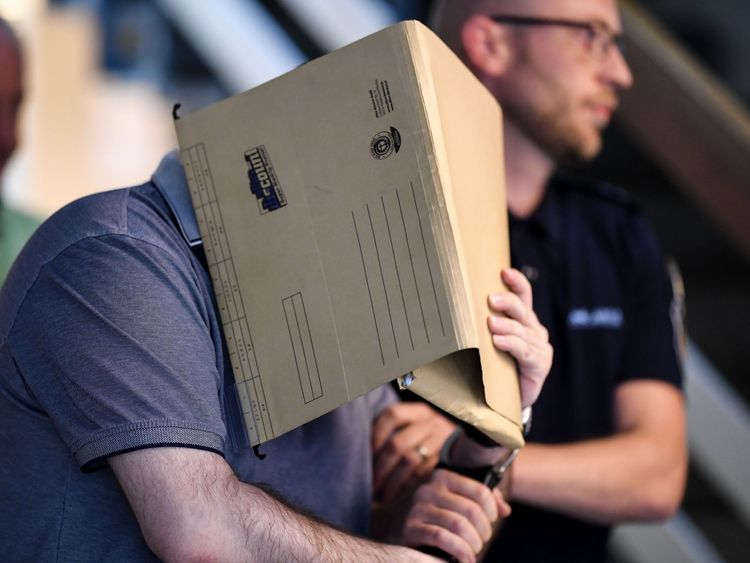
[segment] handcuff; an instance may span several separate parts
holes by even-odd
[[[445,442],[441,449],[437,468],[447,469],[478,481],[492,489],[500,485],[505,474],[510,467],[520,451],[520,448],[515,448],[506,456],[495,464],[477,467],[462,467],[454,465],[451,455],[452,447],[462,434],[466,434],[482,445],[490,447],[498,444],[492,441],[473,427],[459,427]],[[531,406],[522,408],[521,415],[521,422],[524,436],[528,436],[531,427],[532,415]]]
[[[436,469],[446,469],[478,481],[491,489],[498,487],[520,451],[520,448],[515,448],[503,459],[492,465],[476,467],[457,467],[451,464],[451,449],[459,437],[465,433],[483,445],[496,445],[473,427],[459,427],[445,442],[441,450],[438,464]],[[438,548],[431,546],[420,546],[419,551],[442,559],[452,563],[458,560]],[[531,405],[521,409],[521,420],[524,437],[528,436],[531,427],[532,415]]]

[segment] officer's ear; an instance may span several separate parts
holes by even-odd
[[[490,77],[498,77],[504,74],[510,63],[511,53],[509,42],[509,34],[506,26],[499,25],[483,14],[476,14],[465,20],[461,33],[461,37],[464,50],[471,65],[478,71]]]

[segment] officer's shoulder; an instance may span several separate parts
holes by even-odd
[[[618,211],[629,213],[640,212],[640,205],[633,196],[623,189],[606,182],[565,175],[561,175],[555,179],[573,197],[590,205],[604,209],[609,208],[613,211]]]

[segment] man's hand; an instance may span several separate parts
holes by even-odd
[[[427,546],[435,547],[455,557],[463,563],[473,563],[484,545],[492,536],[493,524],[497,519],[507,517],[511,509],[498,490],[491,490],[477,481],[446,470],[441,469],[434,472],[426,483],[422,484],[411,499],[403,524],[385,538],[391,542],[412,547]]]
[[[501,271],[502,279],[512,292],[490,294],[488,300],[489,306],[494,313],[488,317],[488,324],[492,337],[494,346],[499,350],[509,353],[516,359],[518,365],[522,404],[527,407],[536,401],[552,364],[553,351],[547,330],[540,323],[532,308],[532,289],[530,283],[522,273],[512,268]]]
[[[456,427],[453,423],[434,409],[424,404],[403,403],[390,406],[376,420],[373,431],[374,469],[374,484],[378,499],[388,502],[415,489],[437,463],[437,455],[444,442]],[[518,362],[522,402],[524,406],[532,404],[538,396],[552,363],[552,348],[549,343],[547,330],[541,325],[532,309],[532,289],[527,279],[516,269],[507,269],[502,272],[503,280],[511,291],[488,296],[489,305],[493,312],[487,319],[495,347],[512,355]],[[507,452],[498,448],[484,448],[462,437],[454,447],[454,459],[462,461],[467,467],[492,464]]]
[[[373,427],[374,483],[375,498],[385,503],[389,503],[395,499],[412,493],[420,483],[424,481],[438,462],[438,455],[443,444],[455,429],[455,424],[425,403],[397,403],[383,410],[376,420]]]

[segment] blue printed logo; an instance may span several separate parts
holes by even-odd
[[[250,191],[254,194],[258,201],[259,210],[261,214],[276,210],[286,205],[287,201],[277,179],[274,169],[264,145],[260,145],[243,153],[248,169],[248,175]]]

